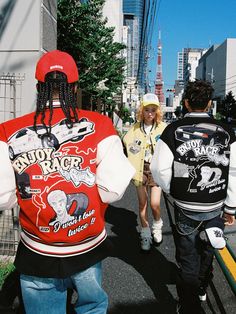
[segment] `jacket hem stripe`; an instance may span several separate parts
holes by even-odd
[[[67,247],[56,246],[52,245],[48,245],[41,243],[37,242],[30,238],[24,233],[22,231],[21,236],[21,240],[26,247],[35,252],[42,255],[58,257],[66,257],[73,256],[86,253],[87,252],[93,249],[106,239],[107,235],[106,231],[104,228],[103,230],[97,237],[92,240],[82,244],[71,245]]]
[[[222,201],[215,203],[210,203],[212,204],[206,203],[188,203],[182,202],[178,200],[175,199],[175,203],[180,207],[187,210],[191,211],[208,212],[216,210],[217,208],[221,208],[223,206],[224,202]]]

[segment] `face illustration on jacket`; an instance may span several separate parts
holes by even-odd
[[[137,138],[135,138],[133,142],[130,144],[129,145],[129,150],[132,154],[136,154],[140,152],[141,150],[141,141]]]
[[[221,169],[217,168],[212,168],[208,166],[204,166],[202,167],[201,168],[201,179],[198,183],[197,186],[202,186],[204,187],[220,180],[222,172]]]
[[[61,224],[65,223],[71,220],[75,219],[75,217],[68,214],[67,209],[67,196],[64,191],[59,190],[55,190],[49,193],[47,198],[48,202],[55,212],[56,214],[56,216],[50,224],[55,224],[55,222],[59,222]]]

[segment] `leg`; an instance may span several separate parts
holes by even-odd
[[[146,186],[138,186],[137,189],[138,198],[139,202],[139,214],[141,226],[140,239],[141,237],[141,249],[144,251],[150,251],[151,247],[152,240],[150,228],[149,229],[148,214],[147,210],[148,202],[148,192]]]
[[[200,284],[199,278],[200,262],[200,255],[197,247],[198,245],[198,230],[195,230],[199,223],[198,221],[194,221],[179,213],[177,220],[177,226],[178,230],[184,234],[177,233],[176,242],[176,249],[178,258],[179,270],[179,275],[177,279],[177,290],[181,307],[181,313],[187,314],[190,313],[197,314],[201,313],[201,308],[200,301],[198,295],[199,288]]]
[[[153,216],[155,221],[159,221],[161,217],[160,210],[160,206],[161,192],[161,188],[157,186],[154,186],[150,188],[150,196],[151,200],[150,201],[150,205],[152,210]]]
[[[20,280],[24,305],[26,314],[32,314],[30,313],[39,314],[45,313],[56,314],[66,314],[66,301],[67,289],[64,284],[64,280],[60,279],[50,278],[41,278],[33,276],[21,275]]]
[[[157,186],[152,186],[151,188],[150,186],[151,203],[151,207],[153,215],[154,220],[153,221],[152,228],[152,232],[154,241],[156,244],[160,244],[162,241],[162,234],[163,220],[162,222],[160,211],[161,211],[160,206],[161,192],[161,188]]]
[[[199,276],[200,258],[196,251],[193,237],[187,236],[178,235],[177,246],[178,255],[179,259],[178,261],[179,265],[179,275],[177,279],[177,291],[182,308],[183,313],[193,313],[199,314],[200,302],[198,296],[199,283],[198,274]]]
[[[213,277],[213,265],[212,267],[214,253],[214,249],[208,241],[200,241],[201,253],[201,265],[200,269],[199,278],[201,283],[201,287],[205,290]],[[203,230],[208,227],[206,226],[209,224],[217,225],[220,222],[224,227],[224,223],[223,219],[217,216],[217,217],[205,222],[203,226],[202,225],[202,230]]]
[[[200,287],[199,288],[199,297],[201,301],[206,301],[207,297],[206,291],[210,281],[212,280],[213,276],[213,265],[212,267],[214,252],[214,248],[210,245],[207,243],[200,240],[199,247],[199,248],[201,255],[201,262],[199,274]]]
[[[107,295],[103,289],[101,285],[102,277],[101,262],[100,262],[87,269],[86,270],[76,274],[71,277],[74,285],[78,293],[78,299],[76,303],[75,308],[76,313],[83,314],[106,314],[108,306],[108,299]]]
[[[137,189],[137,192],[139,204],[139,215],[140,219],[141,227],[145,227],[144,228],[149,226],[148,219],[147,209],[148,203],[148,195],[147,188],[144,186],[139,186],[135,189]]]

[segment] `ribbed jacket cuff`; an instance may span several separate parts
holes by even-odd
[[[224,213],[235,216],[236,214],[236,208],[234,207],[230,207],[225,205],[224,209]]]

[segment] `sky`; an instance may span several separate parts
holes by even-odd
[[[150,57],[149,66],[151,86],[153,86],[156,75],[156,60],[155,56],[157,49],[158,31],[161,30],[162,54],[162,70],[164,85],[164,90],[172,88],[177,77],[177,54],[184,48],[208,48],[214,44],[222,44],[226,38],[236,38],[236,0],[156,0],[159,2],[157,11],[155,24],[152,36],[152,48],[150,52]]]

